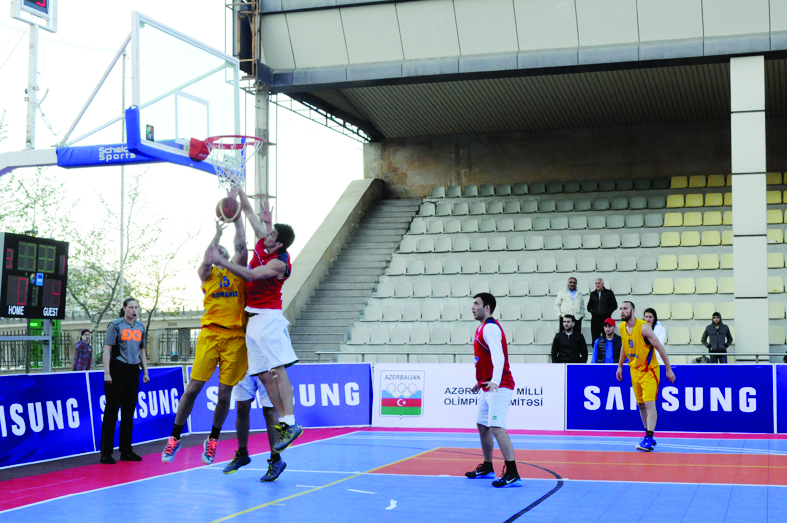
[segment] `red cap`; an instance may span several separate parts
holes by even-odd
[[[611,318],[607,318],[604,322],[606,324],[608,324],[614,327],[616,325],[615,321]]]

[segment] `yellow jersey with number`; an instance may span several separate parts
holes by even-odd
[[[640,370],[645,370],[649,368],[657,368],[659,364],[655,354],[655,348],[649,344],[647,340],[642,335],[642,327],[648,323],[641,319],[635,319],[635,324],[629,335],[626,323],[621,324],[620,333],[622,341],[622,348],[628,357],[630,367]]]
[[[201,319],[201,325],[207,325],[212,324],[231,329],[245,328],[246,281],[225,269],[220,269],[212,267],[210,275],[201,288],[204,294],[203,302],[205,311]]]

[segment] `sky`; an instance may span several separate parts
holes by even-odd
[[[50,147],[62,139],[130,30],[132,11],[136,11],[220,50],[225,51],[225,2],[221,0],[191,0],[186,8],[182,2],[163,2],[155,0],[117,0],[97,4],[79,0],[60,3],[58,32],[53,34],[40,30],[38,73],[39,99],[50,90],[41,107],[55,134],[47,127],[39,112],[36,127],[36,149]],[[276,174],[274,209],[277,221],[293,225],[297,239],[290,251],[295,258],[351,181],[363,177],[362,144],[286,110],[272,106],[271,126],[276,128],[274,155],[278,157],[270,172]],[[168,164],[149,166],[145,179],[144,197],[148,204],[165,218],[165,227],[174,242],[186,232],[197,234],[197,239],[184,247],[183,259],[193,259],[204,251],[214,232],[215,204],[224,194],[218,187],[216,178],[200,171]],[[11,18],[8,9],[0,9],[0,112],[5,111],[7,139],[0,143],[0,153],[24,149],[26,105],[24,101],[28,67],[28,35],[22,33],[29,25]],[[73,214],[74,220],[88,228],[95,218],[94,205],[99,194],[109,201],[120,202],[120,168],[63,169],[51,167],[65,182],[64,206],[79,200],[80,210]],[[120,114],[122,108],[120,67],[116,67],[71,138]],[[241,132],[254,134],[254,97],[243,94],[241,100]],[[197,309],[202,302],[196,272],[178,283],[187,288],[186,299]],[[120,140],[120,127],[105,131]],[[224,245],[230,247],[231,235],[226,233]],[[130,105],[131,93],[126,92],[126,106]],[[32,170],[24,170],[26,176],[32,176]]]

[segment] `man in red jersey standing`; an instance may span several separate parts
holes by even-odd
[[[516,465],[513,446],[505,428],[507,416],[515,384],[509,368],[506,338],[501,326],[492,316],[496,306],[496,301],[493,295],[486,293],[475,294],[472,309],[473,317],[481,323],[475,332],[474,349],[476,372],[476,383],[473,388],[474,393],[479,391],[477,425],[480,437],[484,460],[475,470],[465,473],[466,477],[472,479],[494,477],[494,470],[492,462],[494,441],[492,437],[497,440],[505,461],[502,476],[491,483],[495,487],[522,486]]]
[[[282,312],[282,286],[291,273],[291,261],[287,250],[295,240],[293,228],[285,224],[272,224],[272,214],[266,199],[261,215],[257,215],[242,189],[239,193],[242,209],[258,239],[248,266],[238,265],[220,256],[216,250],[210,252],[209,262],[227,269],[246,281],[246,310],[250,315],[246,330],[246,339],[249,376],[259,376],[279,417],[279,440],[272,448],[277,452],[281,452],[303,433],[303,428],[295,423],[293,389],[285,368],[297,363],[298,359],[292,347],[288,331],[289,324]]]

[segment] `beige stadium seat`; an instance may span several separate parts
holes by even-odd
[[[450,341],[450,329],[447,327],[434,327],[431,331],[428,345],[447,345]]]
[[[720,255],[720,269],[733,269],[733,253],[724,253]]]
[[[725,302],[717,302],[715,312],[719,312],[719,313],[724,321],[732,320],[735,318],[734,301],[727,301]]]
[[[695,294],[695,283],[693,278],[676,278],[674,284],[674,294]],[[714,283],[715,285],[715,278]]]
[[[699,246],[701,242],[701,239],[699,231],[683,231],[681,235],[680,245],[684,247],[692,247]]]
[[[780,229],[770,229],[770,227],[767,231],[767,242],[770,244],[780,244],[784,242],[784,232]]]
[[[672,194],[667,196],[666,208],[681,208],[685,207],[685,200],[683,194]]]
[[[516,280],[510,283],[509,296],[515,297],[519,297],[528,296],[529,294],[528,282],[525,280]]]
[[[538,260],[537,271],[539,273],[552,273],[556,271],[556,267],[557,263],[555,258],[550,257],[548,258],[543,258]]]
[[[675,247],[680,246],[680,233],[676,232],[663,232],[661,235],[660,247]]]
[[[672,304],[672,309],[671,320],[689,320],[693,319],[693,309],[691,303],[682,302]]]
[[[705,207],[721,207],[724,203],[724,198],[720,192],[713,192],[705,195]],[[702,207],[699,205],[695,205],[691,207]],[[689,207],[688,203],[685,207]],[[700,194],[696,196],[701,196]]]
[[[783,326],[769,326],[769,345],[785,345],[785,330]]]
[[[767,255],[768,268],[784,268],[785,264],[784,255],[780,252],[768,252]]]
[[[440,321],[449,322],[457,321],[460,319],[461,313],[459,306],[455,304],[447,304],[443,306]]]
[[[732,206],[732,194],[733,193],[729,192],[728,193],[724,193],[723,198],[723,206]]]
[[[780,319],[780,320],[785,318],[785,309],[783,301],[769,301],[768,304],[769,315],[769,319]]]
[[[653,280],[653,287],[652,294],[657,295],[668,295],[673,294],[673,282],[671,278],[657,278]]]
[[[685,207],[704,207],[704,194],[687,194],[685,200]]]
[[[678,264],[677,256],[673,255],[660,255],[658,258],[658,264],[657,271],[672,271],[677,270]]]
[[[732,230],[724,230],[723,232],[722,230],[721,241],[721,245],[732,245],[733,243],[733,234]]]
[[[708,175],[707,183],[707,187],[724,187],[726,183],[724,175],[718,174]]]
[[[351,336],[350,340],[346,341],[348,345],[364,345],[369,343],[371,338],[370,334],[370,330],[366,327],[356,327],[352,329]]]
[[[637,258],[634,256],[620,256],[617,260],[617,270],[621,272],[629,272],[636,271],[637,267]]]
[[[530,257],[528,258],[523,258],[519,260],[518,269],[518,273],[535,273],[537,269],[537,259]]]
[[[731,277],[722,277],[718,279],[718,285],[717,294],[734,294],[734,279]]]
[[[729,226],[733,225],[733,215],[732,211],[724,211],[723,216],[722,225]]]
[[[685,176],[673,176],[670,181],[670,189],[684,189],[688,187],[688,178]]]
[[[702,226],[720,226],[723,224],[722,215],[721,211],[706,211],[703,216],[702,221]]]
[[[782,185],[782,174],[778,172],[767,172],[766,175],[766,185]]]
[[[521,317],[521,309],[519,304],[513,303],[508,303],[503,306],[500,314],[500,318],[505,321],[519,321]]]
[[[671,319],[671,309],[668,303],[659,302],[659,303],[650,304],[649,308],[652,308],[656,311],[659,321]]]
[[[703,225],[702,212],[686,212],[684,216],[683,226],[688,227],[698,227]]]
[[[706,175],[694,175],[689,178],[688,187],[691,188],[702,188],[706,187]]]
[[[775,190],[771,191],[766,191],[766,204],[771,205],[777,205],[782,203],[782,195],[781,191]]]
[[[783,222],[784,216],[781,210],[777,209],[767,209],[766,220],[767,224],[782,224]]]
[[[699,258],[699,269],[704,270],[714,270],[719,269],[719,255],[714,253],[708,254],[701,254]]]
[[[652,284],[650,279],[644,278],[636,279],[632,282],[632,295],[648,295],[652,294]],[[671,294],[672,283],[672,279],[664,279],[669,282],[670,292],[664,294]]]
[[[490,292],[493,296],[500,297],[504,297],[509,295],[509,283],[506,281],[494,281],[490,283]]]
[[[694,314],[693,318],[696,320],[706,320],[710,321],[714,312],[716,312],[714,303],[709,302],[700,302],[694,304]]]
[[[691,330],[691,345],[702,345],[702,337],[705,331],[706,326],[694,326]]]
[[[690,345],[690,333],[688,327],[671,327],[668,331],[667,345]]]
[[[512,345],[529,345],[533,344],[534,340],[534,335],[532,327],[519,325],[515,328],[512,343]]]
[[[698,255],[694,254],[689,254],[685,255],[680,255],[678,262],[678,269],[683,271],[688,270],[697,270],[699,267]]]
[[[769,294],[776,294],[784,292],[784,281],[782,277],[776,276],[768,276],[768,290]]]
[[[627,279],[617,279],[611,282],[610,287],[617,295],[626,295],[631,294],[631,282]]]
[[[563,257],[558,260],[557,267],[556,271],[562,273],[573,272],[577,270],[576,261],[574,257]]]
[[[697,294],[716,294],[717,290],[717,283],[715,278],[709,277],[697,278],[697,286],[695,292]]]
[[[551,325],[542,325],[537,328],[535,338],[533,344],[538,345],[552,345],[555,335],[555,331]]]
[[[544,280],[534,280],[530,289],[529,296],[545,296],[549,295],[549,283]]]
[[[465,297],[470,296],[470,287],[468,281],[460,281],[454,282],[451,286],[451,297]]]
[[[441,312],[440,307],[437,303],[426,303],[422,308],[421,321],[426,322],[432,322],[439,321]],[[411,332],[411,340],[413,337],[414,332]],[[447,281],[442,283],[448,283]],[[426,338],[428,341],[428,336]]]
[[[451,328],[451,337],[449,343],[451,345],[469,345],[469,340],[473,340],[473,331],[472,333],[468,327],[461,326]]]
[[[577,272],[592,272],[596,270],[596,262],[594,257],[590,256],[581,256],[577,261]]]
[[[665,213],[663,227],[679,227],[683,226],[683,214],[679,212],[669,212]]]

